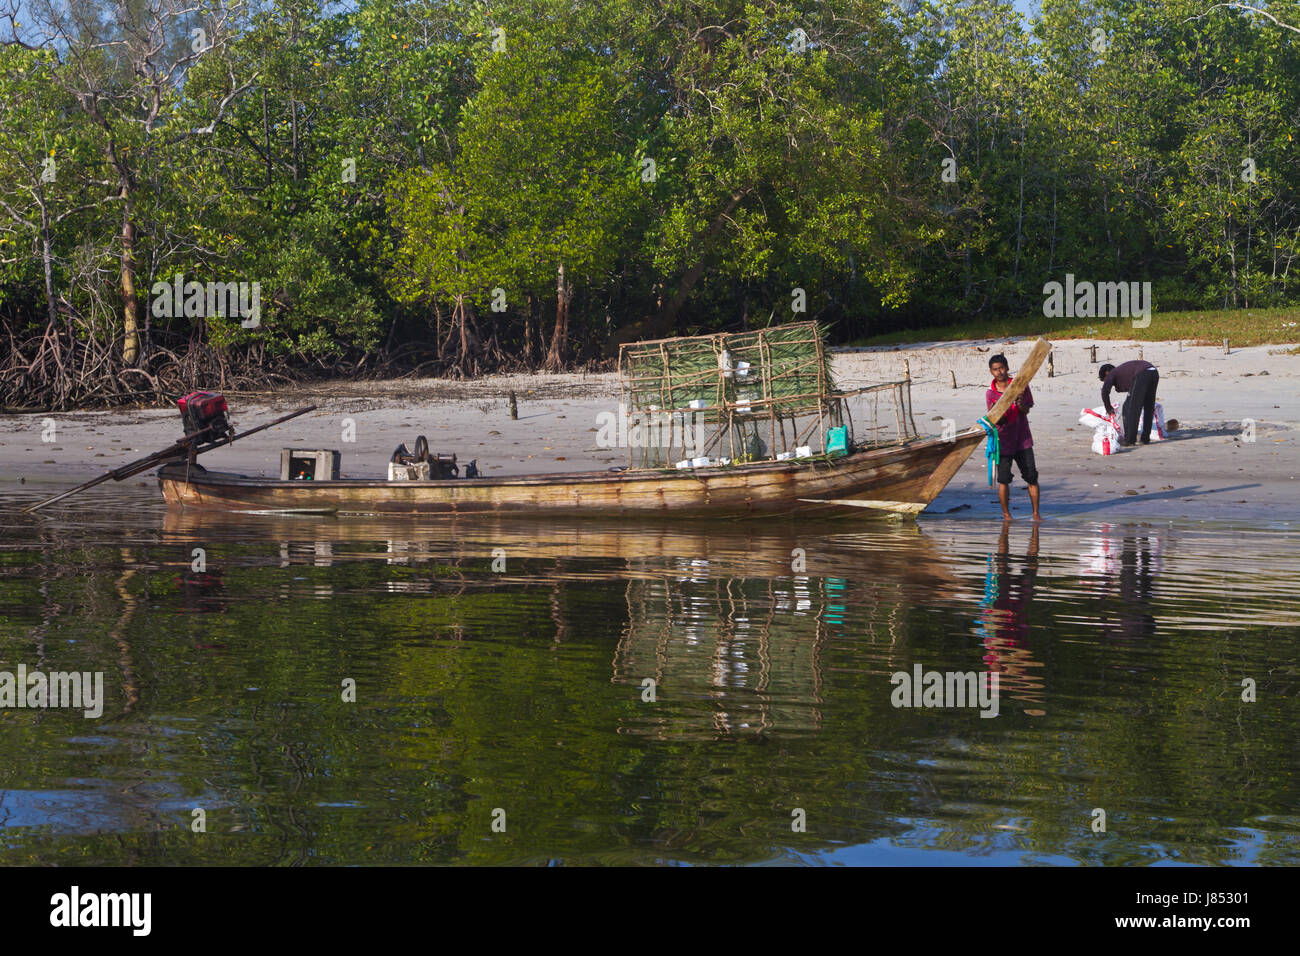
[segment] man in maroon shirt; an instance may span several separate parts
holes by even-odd
[[[1014,461],[1022,478],[1027,482],[1034,520],[1041,520],[1039,509],[1040,492],[1027,413],[1034,403],[1030,387],[1026,388],[997,424],[1000,454],[998,468],[998,492],[1004,520],[1012,519],[1009,507],[1009,494],[1011,479],[1011,466]],[[996,353],[988,362],[994,379],[986,393],[986,405],[989,410],[995,405],[1012,380],[1005,355]]]
[[[1101,397],[1108,414],[1114,414],[1109,397],[1112,389],[1130,394],[1123,405],[1123,446],[1133,446],[1137,437],[1139,413],[1145,415],[1140,441],[1149,445],[1159,378],[1158,371],[1151,363],[1141,360],[1132,360],[1117,366],[1107,364],[1100,366],[1099,375],[1102,382]]]

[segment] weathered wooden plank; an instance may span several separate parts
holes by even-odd
[[[987,417],[990,423],[996,425],[1015,401],[1022,393],[1048,356],[1051,349],[1050,343],[1045,338],[1039,338],[1030,354],[999,399],[988,412]]]

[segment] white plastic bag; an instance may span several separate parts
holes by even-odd
[[[1107,425],[1095,428],[1092,443],[1092,449],[1095,453],[1103,455],[1111,455],[1120,451],[1120,437],[1113,427]]]
[[[1108,415],[1103,408],[1082,409],[1078,424],[1094,428],[1093,451],[1098,454],[1107,455],[1118,452],[1123,432],[1122,416],[1118,413]],[[1154,421],[1150,435],[1151,442],[1167,440],[1163,405],[1157,401],[1154,405]],[[1140,412],[1138,424],[1138,438],[1141,434],[1145,415]]]
[[[1102,409],[1085,409],[1080,413],[1079,424],[1094,428],[1092,448],[1095,454],[1108,455],[1117,453],[1120,449],[1121,434],[1118,416],[1108,414]]]
[[[1162,441],[1166,439],[1165,426],[1165,418],[1162,404],[1158,402],[1154,404],[1154,421],[1150,436],[1152,441]],[[1145,415],[1140,413],[1138,431],[1140,436]]]
[[[1084,408],[1081,413],[1079,420],[1080,425],[1095,428],[1106,425],[1117,428],[1119,427],[1118,416],[1114,415],[1108,415],[1103,408],[1093,409]]]
[[[1161,403],[1157,402],[1154,405],[1154,421],[1150,435],[1151,442],[1166,440],[1164,411]],[[1138,417],[1137,433],[1135,440],[1140,439],[1145,419],[1145,411],[1141,410]],[[1122,435],[1123,426],[1121,414],[1117,414],[1112,417],[1112,422]]]

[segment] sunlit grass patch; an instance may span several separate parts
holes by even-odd
[[[964,323],[896,331],[853,341],[853,346],[867,346],[970,339],[993,339],[1044,335],[1053,339],[1085,338],[1136,341],[1182,341],[1190,345],[1220,345],[1226,337],[1232,346],[1300,343],[1300,307],[1156,313],[1152,316],[1148,328],[1133,328],[1132,318],[1047,318],[1042,316],[1004,317],[971,320]]]

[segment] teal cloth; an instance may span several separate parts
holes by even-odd
[[[994,471],[1000,456],[999,440],[997,427],[990,423],[987,417],[982,417],[979,422],[986,432],[987,440],[986,444],[988,483],[990,487],[994,485]]]

